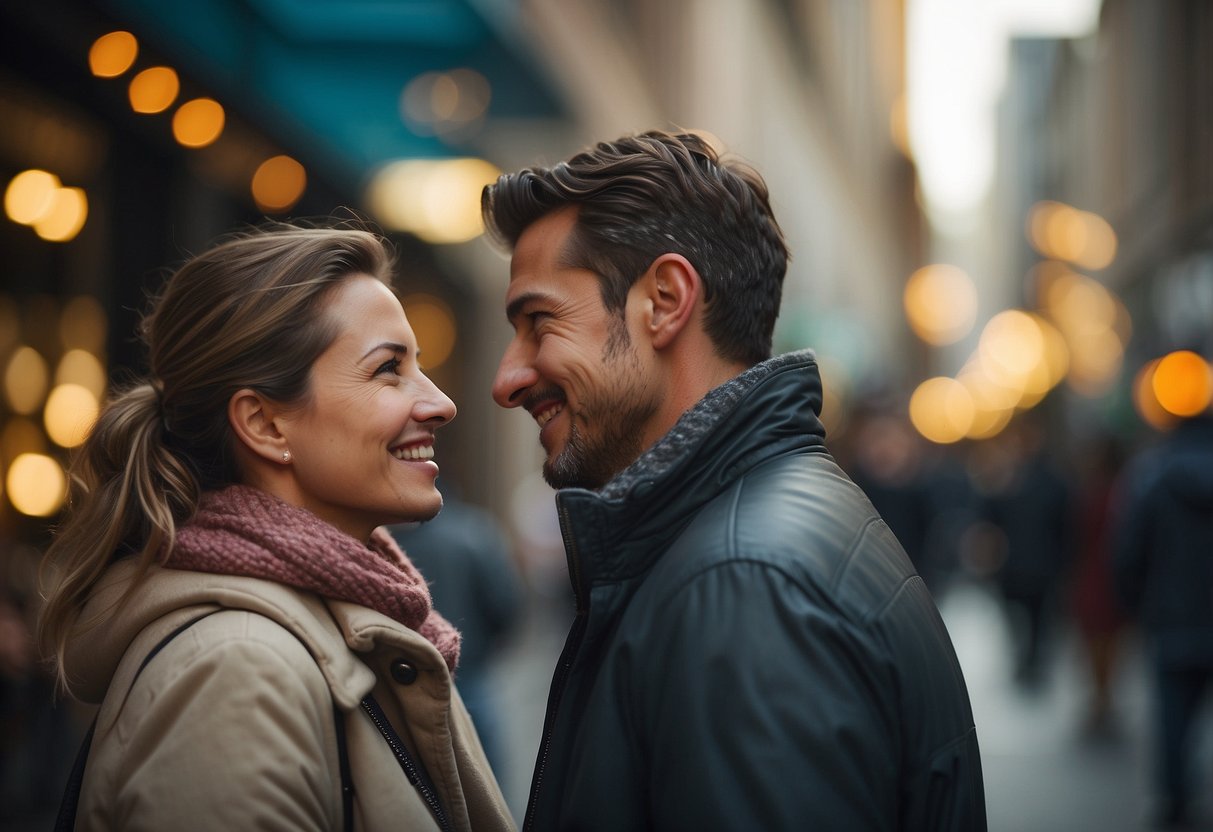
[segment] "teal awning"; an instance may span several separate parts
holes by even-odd
[[[491,85],[488,119],[559,118],[563,108],[544,78],[509,35],[517,4],[511,0],[120,0],[107,0],[105,6],[119,21],[127,21],[154,48],[274,138],[338,175],[360,177],[387,159],[465,155],[469,151],[458,144],[412,130],[400,115],[400,98],[405,85],[422,73],[468,67],[482,74]]]

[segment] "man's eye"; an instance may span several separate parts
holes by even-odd
[[[395,374],[397,371],[401,363],[400,359],[396,358],[392,358],[382,364],[375,372],[376,376],[385,373]]]

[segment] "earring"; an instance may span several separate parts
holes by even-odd
[[[289,450],[284,450],[282,457],[284,463],[289,463],[290,459],[291,459],[291,455]]]

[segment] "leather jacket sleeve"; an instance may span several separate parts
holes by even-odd
[[[898,798],[887,786],[897,782],[899,746],[891,688],[896,687],[870,636],[830,609],[829,601],[800,586],[775,565],[731,560],[694,576],[653,620],[653,638],[635,678],[637,735],[652,747],[639,750],[638,759],[653,761],[647,777],[651,816],[657,829],[885,829],[897,813]]]

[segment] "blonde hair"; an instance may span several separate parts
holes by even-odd
[[[65,682],[62,655],[88,597],[109,565],[124,557],[137,558],[139,576],[171,552],[177,527],[193,515],[201,492],[240,481],[226,409],[232,394],[246,386],[277,402],[292,403],[306,399],[311,366],[336,336],[336,324],[324,317],[323,299],[330,290],[351,274],[367,274],[389,284],[393,256],[385,240],[367,230],[275,224],[236,234],[187,261],[168,281],[142,322],[140,334],[148,347],[150,378],[117,391],[105,405],[73,464],[73,487],[66,516],[46,554],[46,601],[38,621],[38,638],[43,651],[55,657],[61,686]]]

